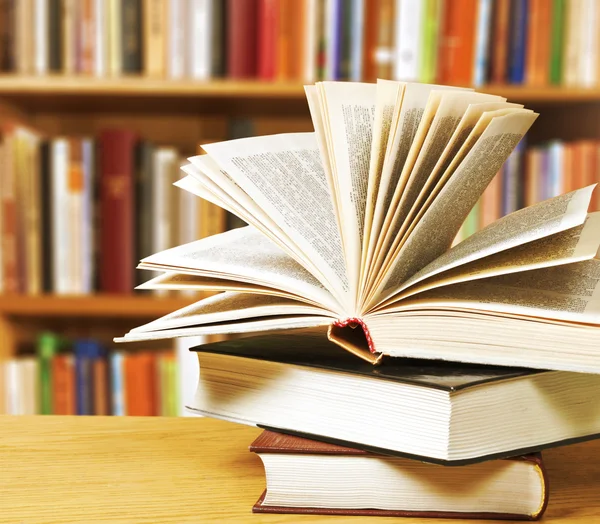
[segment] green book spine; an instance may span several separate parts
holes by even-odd
[[[169,405],[168,414],[171,416],[179,416],[179,377],[178,373],[177,360],[173,358],[167,360],[168,378],[168,385]]]
[[[53,389],[51,365],[53,357],[56,355],[60,343],[57,335],[47,332],[40,335],[38,339],[37,347],[39,363],[39,374],[40,414],[53,414]]]
[[[419,69],[419,77],[421,82],[430,83],[435,81],[437,57],[437,43],[439,31],[439,27],[441,4],[441,0],[425,0],[424,15],[422,18],[422,29],[421,33],[422,37],[421,47],[422,51],[421,59]]]
[[[562,69],[564,49],[565,4],[565,0],[553,0],[551,15],[551,44],[550,61],[550,83],[554,85],[560,85],[562,81]]]
[[[170,385],[168,373],[168,360],[164,355],[160,355],[158,360],[158,364],[161,396],[160,397],[160,416],[169,416],[169,397]]]

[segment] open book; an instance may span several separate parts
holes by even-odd
[[[128,332],[121,342],[208,334],[243,333],[329,325],[328,338],[361,357],[376,363],[383,355],[600,373],[600,322],[599,279],[600,213],[587,213],[594,186],[583,188],[510,214],[451,248],[452,242],[469,211],[538,115],[503,98],[460,88],[380,80],[376,83],[322,82],[305,88],[315,132],[273,135],[204,145],[207,154],[190,158],[178,186],[239,216],[248,226],[158,253],[143,260],[138,267],[162,273],[140,287],[146,289],[217,290],[222,292]]]

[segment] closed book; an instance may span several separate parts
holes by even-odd
[[[39,372],[39,367],[38,360],[34,357],[27,356],[17,359],[19,367],[19,392],[20,414],[25,415],[40,415]]]
[[[419,78],[421,82],[432,83],[436,81],[438,61],[438,51],[441,22],[441,18],[444,11],[446,2],[443,0],[427,0],[424,10],[422,40],[422,52],[421,56]]]
[[[495,45],[492,46],[491,69],[491,81],[498,84],[504,84],[507,80],[508,46],[509,40],[510,0],[497,0],[494,4],[493,29],[493,40]]]
[[[390,359],[376,366],[341,351],[323,340],[318,330],[297,331],[293,333],[265,335],[198,346],[199,380],[195,398],[186,403],[193,412],[341,445],[410,458],[419,457],[429,462],[459,466],[499,458],[504,458],[600,436],[600,415],[595,408],[600,375],[533,370],[513,367],[479,366],[427,360]]]
[[[280,15],[279,14],[281,0],[258,0],[258,37],[257,48],[258,76],[263,80],[273,80],[276,78],[278,62],[278,44]]]
[[[61,26],[62,34],[62,72],[70,76],[76,72],[77,42],[77,4],[76,0],[62,0],[62,21]]]
[[[106,12],[107,50],[107,69],[110,76],[119,76],[124,71],[123,64],[123,49],[122,12],[122,6],[120,0],[106,0]]]
[[[60,341],[57,335],[49,332],[45,332],[38,337],[37,344],[37,350],[39,366],[39,381],[40,403],[40,414],[53,414],[54,401],[53,397],[54,391],[54,379],[52,371],[52,362],[60,348]]]
[[[143,0],[143,18],[144,63],[144,71],[147,76],[156,77],[164,77],[166,70],[166,53],[167,47],[166,43],[167,35],[168,13],[169,3],[162,0]]]
[[[30,75],[34,73],[34,46],[35,38],[31,38],[35,31],[35,17],[34,0],[18,0],[15,5],[16,13],[16,46],[17,68],[18,73],[22,75]]]
[[[392,457],[265,430],[248,448],[259,456],[265,468],[267,488],[253,509],[255,513],[323,514],[330,515],[431,517],[535,520],[542,516],[547,506],[549,493],[546,471],[540,454],[526,455],[503,460],[493,460],[481,464],[451,468],[398,457]]]
[[[228,0],[226,5],[227,21],[227,73],[230,78],[251,78],[256,75],[257,23],[258,8],[257,0]]]
[[[549,79],[551,84],[559,86],[562,82],[564,47],[565,19],[565,12],[566,0],[552,0],[551,13],[550,42],[550,65]]]
[[[596,0],[581,0],[581,9],[579,33],[578,52],[579,57],[577,80],[577,85],[586,88],[595,87],[598,83],[598,62],[600,54],[598,48],[600,43],[599,36],[599,28],[600,6]]]
[[[440,46],[439,71],[439,82],[444,83],[467,86],[472,83],[473,75],[477,6],[477,0],[456,0],[447,6],[444,16]]]
[[[121,5],[121,34],[122,72],[126,74],[132,74],[143,72],[142,27],[142,0],[122,0]]]
[[[526,54],[527,31],[528,15],[528,0],[514,0],[511,5],[509,36],[508,76],[509,84],[522,84],[525,80]]]
[[[99,141],[101,151],[100,162],[100,215],[101,219],[100,242],[100,256],[99,269],[101,291],[109,293],[130,293],[134,286],[134,251],[135,247],[134,234],[134,178],[135,174],[134,157],[135,134],[126,130],[106,130],[101,133]]]
[[[0,71],[5,72],[15,72],[17,68],[16,26],[16,5],[18,0],[0,0]]]
[[[95,9],[95,0],[80,0],[78,7],[77,16],[78,30],[77,32],[78,42],[77,46],[78,50],[77,71],[82,74],[87,75],[93,75],[95,71],[95,62],[94,64],[96,42],[95,27],[97,23]]]
[[[353,38],[352,31],[352,1],[341,3],[340,40],[339,63],[337,67],[338,71],[338,79],[343,80],[350,80],[351,56],[351,39]]]
[[[351,5],[351,9],[349,29],[350,55],[349,80],[358,82],[364,79],[364,53],[363,49],[365,44],[366,0],[352,0]]]
[[[51,363],[52,371],[52,383],[53,387],[52,398],[52,413],[58,415],[72,415],[76,414],[76,409],[75,368],[73,355],[63,353],[54,356]]]
[[[52,289],[55,294],[72,294],[72,282],[70,244],[71,239],[69,221],[69,171],[70,143],[65,137],[52,140],[50,148],[51,196],[50,200],[52,244],[51,261],[52,273]]]
[[[33,44],[34,64],[34,72],[38,75],[46,75],[49,70],[49,26],[50,16],[49,14],[50,0],[34,0],[33,8],[34,24],[34,29],[33,34],[34,40]]]
[[[550,40],[551,12],[552,0],[529,0],[528,27],[526,45],[526,66],[525,83],[534,86],[542,86],[548,84],[550,57]]]
[[[48,0],[48,70],[52,73],[58,73],[62,71],[63,65],[63,40],[62,36],[63,32],[62,28],[63,18],[61,0]]]
[[[108,26],[108,22],[109,4],[104,0],[93,0],[93,15],[94,19],[93,30],[93,52],[94,74],[98,77],[106,77],[108,70],[108,62],[109,44],[108,39],[109,35]]]

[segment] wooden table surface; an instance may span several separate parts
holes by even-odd
[[[384,523],[393,520],[382,518],[342,518],[315,516],[253,515],[250,509],[264,489],[264,473],[259,458],[247,451],[247,445],[260,433],[257,429],[214,420],[198,418],[66,417],[53,416],[22,417],[0,416],[0,523],[31,522],[81,523],[94,522],[255,522],[302,522],[307,523],[343,521]],[[551,483],[550,503],[543,523],[600,523],[600,440],[549,451],[545,455]],[[426,519],[393,519],[404,524],[433,521]]]

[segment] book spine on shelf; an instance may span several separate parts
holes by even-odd
[[[122,51],[123,43],[121,27],[121,7],[120,0],[106,0],[106,26],[108,47],[107,62],[107,68],[109,75],[115,77],[120,75],[123,71],[122,56]]]
[[[600,14],[597,0],[581,0],[581,21],[579,45],[579,57],[578,86],[589,88],[598,84],[598,67],[599,23],[598,18]]]
[[[258,71],[259,78],[263,80],[274,80],[276,76],[278,60],[278,49],[277,42],[279,31],[279,7],[282,0],[258,0]]]
[[[25,357],[19,359],[20,375],[20,388],[19,392],[21,397],[21,414],[26,415],[35,415],[40,414],[40,408],[39,401],[40,397],[39,388],[39,377],[38,360],[34,357]]]
[[[418,81],[421,57],[423,51],[421,46],[423,38],[425,9],[428,1],[414,0],[396,0],[395,54],[394,69],[394,78],[398,80],[409,81]]]
[[[511,15],[509,35],[509,53],[508,76],[508,81],[513,84],[523,84],[525,76],[525,71],[527,32],[528,4],[527,0],[514,0],[511,6]]]
[[[22,75],[30,75],[34,73],[34,44],[35,38],[34,34],[35,30],[34,0],[19,0],[16,4],[16,41],[17,71]]]
[[[55,357],[58,350],[59,340],[55,334],[47,332],[40,335],[37,342],[37,350],[39,362],[39,379],[40,401],[40,414],[52,414],[54,405],[53,395],[54,391],[54,378],[52,372],[52,362]]]
[[[5,388],[5,412],[9,415],[17,415],[21,414],[20,397],[20,383],[19,362],[15,359],[10,359],[5,362],[3,367]]]
[[[34,59],[34,67],[36,75],[44,75],[48,73],[49,67],[49,51],[48,47],[49,41],[49,36],[48,32],[49,26],[49,0],[34,0]]]
[[[187,30],[189,24],[187,14],[187,8],[188,4],[187,0],[171,0],[168,12],[168,58],[167,62],[169,79],[180,79],[184,77],[186,73],[186,58],[189,53],[191,44],[193,37]]]
[[[41,232],[42,290],[45,294],[52,292],[53,259],[52,254],[52,214],[51,205],[52,191],[51,168],[51,156],[50,143],[45,140],[40,146],[40,181],[41,199],[40,204],[41,226]]]
[[[492,49],[490,78],[493,83],[502,84],[506,82],[507,76],[508,47],[509,35],[510,7],[510,0],[497,0],[494,4],[493,27],[493,42]]]
[[[61,26],[62,30],[62,61],[63,73],[70,76],[76,72],[76,25],[77,21],[76,14],[76,9],[77,5],[75,0],[63,0],[62,5],[62,22]]]
[[[105,0],[93,0],[92,6],[94,19],[93,30],[91,37],[93,41],[93,65],[94,63],[93,74],[97,77],[102,77],[106,76],[107,70],[107,54],[108,50],[107,33],[107,5]]]
[[[213,0],[211,12],[212,17],[211,24],[211,33],[212,37],[211,46],[211,75],[214,77],[221,77],[225,75],[225,62],[226,58],[225,51],[226,29],[225,24],[226,19],[225,4],[222,0]]]
[[[438,45],[438,41],[442,11],[445,3],[441,0],[427,0],[424,9],[422,37],[420,46],[422,50],[419,68],[419,81],[426,83],[433,83],[436,79],[437,63]]]
[[[141,73],[143,69],[142,46],[142,11],[141,0],[121,0],[121,50],[122,56],[121,61],[123,73],[130,74]]]
[[[68,292],[78,294],[82,293],[83,284],[82,280],[83,252],[82,238],[84,233],[83,198],[83,161],[82,140],[78,138],[69,138],[69,160],[67,176],[67,225],[69,250],[68,255],[68,277],[69,285]]]
[[[51,176],[51,197],[52,251],[52,289],[55,294],[69,294],[69,254],[70,248],[68,230],[67,199],[68,170],[69,158],[69,142],[65,139],[54,139],[51,144],[50,172]]]
[[[342,5],[340,0],[327,0],[326,6],[325,37],[326,48],[325,55],[326,62],[324,75],[326,80],[340,80],[340,73],[339,69],[341,58]]]
[[[375,56],[376,70],[376,74],[377,78],[390,79],[392,76],[392,72],[394,57],[394,26],[395,22],[394,13],[394,0],[377,0],[378,4],[378,11],[376,16],[377,34],[377,40]]]
[[[562,170],[563,162],[564,144],[560,141],[552,141],[548,147],[548,151],[550,178],[548,185],[549,193],[548,198],[561,195],[564,191],[564,174]],[[583,174],[585,168],[583,165],[580,174]],[[577,189],[584,186],[581,184],[577,184]]]
[[[63,66],[63,40],[62,36],[63,32],[62,26],[63,20],[61,0],[48,0],[48,27],[47,31],[48,37],[48,42],[47,46],[48,52],[48,71],[52,73],[58,73],[62,72]]]
[[[305,10],[304,17],[305,21],[303,39],[303,69],[301,78],[305,82],[316,82],[318,46],[320,24],[319,15],[319,4],[318,0],[306,0],[304,3]]]
[[[95,269],[95,233],[94,222],[95,184],[95,141],[86,137],[82,142],[82,223],[80,239],[81,247],[81,280],[82,284],[80,292],[88,294],[94,292]]]
[[[93,410],[95,415],[110,415],[109,402],[108,371],[107,362],[104,357],[99,356],[92,362],[93,383],[94,387],[93,394]]]
[[[457,85],[468,85],[472,82],[476,15],[477,11],[477,0],[455,0],[445,11],[440,45],[439,70],[439,82]]]
[[[364,76],[364,54],[363,50],[365,42],[365,23],[366,19],[365,10],[365,0],[352,0],[351,6],[350,27],[350,63],[349,80],[354,81],[361,81]]]
[[[102,291],[110,293],[129,293],[133,291],[134,255],[134,175],[134,152],[135,134],[126,130],[109,130],[101,133],[99,141],[101,150],[100,169],[100,218],[101,222],[100,239],[100,285]]]
[[[2,211],[1,223],[2,229],[2,283],[3,291],[7,293],[18,293],[21,289],[21,281],[17,235],[17,202],[15,156],[15,140],[12,126],[6,126],[3,131],[0,155],[2,169],[0,173],[0,195]]]
[[[110,356],[110,369],[111,381],[110,385],[111,389],[111,406],[112,414],[116,416],[123,416],[127,414],[126,409],[125,386],[124,355],[122,352],[113,352]]]
[[[154,225],[153,216],[153,185],[155,181],[153,174],[153,163],[154,147],[149,143],[144,141],[138,143],[136,147],[135,154],[136,190],[135,189],[136,221],[136,249],[135,260],[140,260],[152,254],[152,242]],[[138,285],[144,282],[147,278],[146,272],[136,271],[136,281]]]
[[[351,60],[352,16],[352,1],[341,4],[340,29],[340,37],[339,35],[340,45],[338,71],[338,80],[348,80],[350,75]]]
[[[93,385],[92,360],[90,356],[90,351],[86,341],[76,341],[74,344],[75,358],[75,375],[76,397],[76,415],[93,415]]]
[[[94,60],[95,52],[95,28],[96,20],[94,14],[94,0],[80,0],[78,15],[78,52],[79,56],[78,65],[78,72],[88,75],[94,74],[95,68]]]
[[[52,408],[53,414],[60,415],[73,415],[76,413],[75,398],[75,377],[74,360],[72,355],[64,354],[59,354],[54,356],[51,363],[52,368],[53,386],[52,398],[53,400]]]
[[[562,81],[563,61],[565,14],[565,8],[566,0],[552,0],[551,15],[551,20],[550,67],[549,79],[551,84],[560,85]]]
[[[16,4],[18,0],[0,0],[0,71],[5,72],[13,72],[17,70],[16,18]]]
[[[156,77],[160,78],[165,76],[166,64],[166,44],[168,17],[168,3],[163,0],[143,0],[142,9],[144,21],[144,33],[143,37],[144,43],[144,71],[147,76]]]
[[[473,86],[481,86],[487,81],[489,41],[491,29],[492,11],[493,9],[492,0],[479,0],[476,27],[475,54],[473,81]]]
[[[235,79],[253,78],[256,73],[256,49],[257,5],[256,0],[227,0],[227,68],[229,77]]]
[[[189,6],[190,12],[188,13],[190,28],[188,34],[190,39],[189,54],[189,73],[192,79],[205,80],[209,79],[211,74],[212,50],[212,14],[213,0],[191,0]]]

